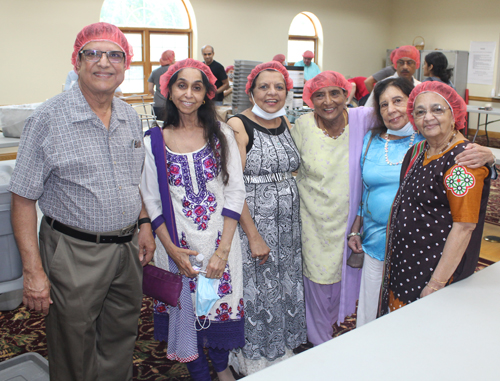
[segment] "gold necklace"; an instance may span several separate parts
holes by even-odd
[[[429,158],[434,156],[437,156],[441,154],[447,150],[451,144],[453,140],[457,134],[457,133],[456,129],[446,145],[445,146],[441,151],[436,154],[429,156],[426,157]],[[427,144],[428,145],[429,145],[428,141]]]

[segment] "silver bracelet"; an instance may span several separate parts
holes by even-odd
[[[348,237],[346,238],[350,239],[352,237],[356,236],[360,236],[362,235],[358,232],[352,232],[346,236]]]

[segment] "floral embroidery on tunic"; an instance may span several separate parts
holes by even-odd
[[[215,320],[220,321],[225,321],[229,320],[232,314],[232,308],[227,304],[229,303],[221,303],[219,307],[219,308],[216,309],[216,314]]]
[[[454,196],[461,197],[465,196],[468,192],[469,189],[473,188],[476,182],[474,176],[466,170],[466,168],[462,166],[456,166],[451,170],[450,174],[445,177],[445,182],[446,188],[452,192]]]
[[[167,152],[167,167],[169,184],[178,187],[183,187],[187,190],[182,202],[184,215],[192,220],[197,226],[197,230],[206,230],[208,222],[211,216],[217,209],[217,204],[215,195],[207,190],[206,184],[216,178],[219,172],[219,167],[217,157],[221,156],[216,151],[215,160],[214,158],[208,145],[193,155],[194,159],[194,169],[196,178],[196,182],[199,187],[197,194],[195,192],[189,168],[189,162],[186,156]],[[221,147],[217,140],[216,148]]]

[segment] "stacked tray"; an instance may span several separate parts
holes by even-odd
[[[302,108],[303,104],[302,96],[303,92],[304,84],[304,67],[292,66],[285,66],[288,72],[290,77],[293,81],[293,98],[292,107],[293,109]]]
[[[232,100],[232,106],[233,114],[237,114],[252,106],[248,96],[245,92],[245,88],[247,83],[247,77],[251,72],[257,65],[262,63],[261,61],[235,60],[234,67],[233,95]]]

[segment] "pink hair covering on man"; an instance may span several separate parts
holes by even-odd
[[[126,55],[125,69],[128,70],[133,56],[133,51],[126,38],[119,28],[111,24],[103,22],[86,25],[78,34],[75,41],[71,61],[74,67],[75,73],[79,73],[76,66],[78,54],[88,43],[96,41],[106,41],[111,42],[119,46],[120,48]]]
[[[175,61],[175,52],[172,50],[167,50],[163,52],[161,56],[160,61],[161,66],[165,66],[171,64]]]
[[[276,61],[281,63],[282,65],[285,62],[286,58],[284,54],[277,54],[273,57],[272,61]]]
[[[444,99],[449,106],[455,121],[455,128],[458,130],[462,129],[466,126],[467,114],[467,107],[465,102],[461,96],[451,87],[439,81],[426,81],[428,82],[423,82],[415,87],[410,94],[407,104],[407,113],[410,121],[416,130],[413,114],[416,99],[421,93],[432,92],[438,94]]]
[[[343,75],[337,72],[331,71],[324,71],[313,78],[307,81],[304,87],[303,94],[303,100],[310,108],[314,108],[311,98],[314,93],[319,90],[326,87],[338,87],[344,90],[349,94],[353,85],[348,81],[347,81]]]
[[[304,52],[302,56],[304,58],[309,58],[313,59],[314,57],[314,53],[311,51],[308,50]]]
[[[160,90],[162,95],[166,98],[168,98],[169,91],[168,86],[171,79],[174,74],[183,69],[188,68],[192,68],[200,70],[202,74],[209,80],[210,86],[207,90],[207,97],[212,100],[216,94],[216,90],[215,83],[217,80],[208,66],[201,62],[190,58],[188,58],[177,62],[169,67],[167,71],[160,78]]]
[[[250,89],[257,76],[264,70],[274,70],[280,72],[283,76],[285,83],[287,91],[290,91],[293,87],[293,80],[289,76],[289,74],[285,67],[280,63],[276,61],[272,61],[260,64],[255,67],[247,78],[247,82],[245,90],[246,94],[250,94]]]
[[[413,46],[409,45],[405,45],[396,49],[391,53],[390,57],[392,61],[393,65],[396,70],[397,66],[397,61],[402,58],[409,58],[415,61],[416,63],[416,68],[420,67],[420,52]]]
[[[227,73],[231,70],[234,70],[234,65],[229,65],[225,68],[225,72]]]

